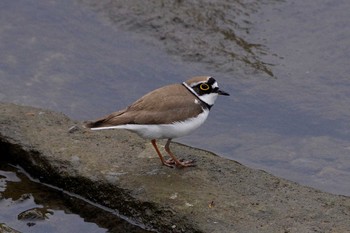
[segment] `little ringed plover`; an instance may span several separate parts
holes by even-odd
[[[87,123],[86,126],[92,130],[119,129],[125,129],[136,133],[143,138],[151,139],[151,142],[159,157],[164,166],[173,167],[174,164],[179,167],[186,167],[195,166],[193,161],[186,161],[177,159],[175,155],[170,151],[170,143],[172,139],[189,134],[203,124],[207,117],[218,95],[224,95],[228,96],[229,94],[219,89],[218,84],[214,78],[209,76],[194,77],[180,84],[174,84],[162,87],[151,92],[145,95],[126,108],[103,117],[92,122]],[[165,150],[172,159],[165,160],[159,150],[156,143],[156,139],[167,139]]]

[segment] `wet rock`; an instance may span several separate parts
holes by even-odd
[[[0,223],[0,232],[3,233],[21,233],[21,232],[14,229],[10,227],[3,223]]]
[[[32,209],[26,210],[22,212],[18,215],[18,220],[28,220],[32,221],[39,220],[44,220],[48,217],[45,215],[50,214],[51,214],[51,212],[46,210],[47,209],[41,208],[34,208]]]
[[[123,130],[93,132],[83,128],[81,123],[72,121],[62,114],[36,108],[0,103],[0,159],[20,165],[33,176],[45,182],[81,196],[91,201],[115,210],[121,215],[126,216],[133,222],[160,232],[216,232],[220,233],[243,232],[346,232],[350,227],[348,219],[350,212],[350,198],[326,193],[275,177],[263,171],[250,169],[236,162],[219,157],[209,152],[174,143],[171,148],[179,157],[196,160],[197,167],[182,169],[172,169],[162,166],[156,153],[150,149],[149,142]],[[81,129],[69,134],[69,128],[75,124]]]
[[[16,201],[21,202],[22,202],[31,198],[33,196],[31,194],[25,193],[27,194],[22,194],[18,200]]]

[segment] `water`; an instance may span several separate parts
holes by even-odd
[[[179,54],[169,55],[164,51],[168,48],[139,26],[111,19],[104,8],[97,8],[73,1],[6,1],[0,2],[0,49],[2,53],[0,60],[0,100],[47,108],[63,112],[75,119],[92,119],[124,107],[152,89],[171,83],[180,82],[194,75],[210,74],[216,77],[223,89],[232,95],[228,98],[219,98],[205,125],[192,135],[176,140],[189,145],[207,149],[255,168],[263,169],[276,175],[333,193],[350,195],[350,124],[349,59],[349,3],[344,0],[315,2],[284,1],[267,1],[239,17],[247,28],[235,27],[239,36],[257,45],[259,56],[254,57],[264,64],[273,64],[268,66],[274,74],[273,78],[260,71],[248,70],[235,65],[235,69],[220,69],[232,63],[214,67],[191,59],[183,60]],[[208,54],[214,63],[217,50],[208,49]],[[168,25],[158,25],[159,32]],[[233,21],[236,15],[227,15]],[[224,56],[220,53],[220,63]]]
[[[101,208],[85,202],[80,199],[56,189],[54,189],[33,181],[20,169],[1,162],[0,167],[0,223],[4,223],[11,228],[21,232],[50,232],[54,233],[65,232],[125,232],[144,233],[149,232],[131,224],[121,219],[111,211],[104,210]],[[41,217],[21,218],[22,213],[34,209],[42,213]]]
[[[349,16],[345,11],[350,5],[348,1],[340,0],[338,1],[305,2],[299,1],[291,1],[269,6],[255,15],[252,20],[256,28],[251,31],[251,35],[258,43],[262,43],[279,56],[273,56],[269,54],[262,58],[266,62],[275,64],[273,70],[277,79],[254,85],[253,90],[254,95],[263,95],[265,104],[261,104],[262,117],[257,117],[256,120],[263,118],[262,131],[270,131],[274,136],[267,140],[259,138],[265,144],[252,151],[257,157],[246,158],[256,166],[292,180],[330,192],[349,195],[350,167],[350,133],[349,129],[350,121],[350,100],[349,77],[350,67],[346,64],[349,59],[350,43],[348,39],[350,35]]]

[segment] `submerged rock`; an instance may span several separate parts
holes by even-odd
[[[32,208],[34,209],[29,209],[22,212],[18,215],[18,220],[28,220],[32,221],[39,220],[44,220],[48,218],[47,215],[47,214],[51,214],[53,213],[49,211],[44,208]]]
[[[275,177],[263,171],[250,169],[236,162],[219,157],[209,152],[174,143],[172,151],[181,157],[196,160],[197,167],[182,169],[172,169],[161,165],[159,159],[148,142],[131,133],[121,130],[92,132],[84,128],[81,123],[73,121],[62,114],[36,108],[0,103],[0,159],[18,164],[33,176],[45,182],[81,196],[91,201],[115,210],[121,215],[128,217],[130,221],[160,232],[308,232],[346,232],[350,227],[348,219],[350,212],[350,198],[326,193]]]

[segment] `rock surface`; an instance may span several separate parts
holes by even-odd
[[[173,143],[172,150],[180,157],[196,160],[197,168],[173,169],[161,165],[159,160],[149,142],[131,133],[120,130],[93,132],[83,127],[82,123],[71,120],[62,114],[36,108],[0,103],[0,159],[18,164],[33,176],[44,182],[77,194],[94,202],[118,211],[122,215],[126,216],[132,221],[159,232],[230,232],[349,232],[350,198],[321,192],[271,175],[263,171],[250,169],[236,162],[219,157],[209,152]]]
[[[0,223],[0,232],[3,233],[22,233],[20,232],[15,230],[3,223]]]

